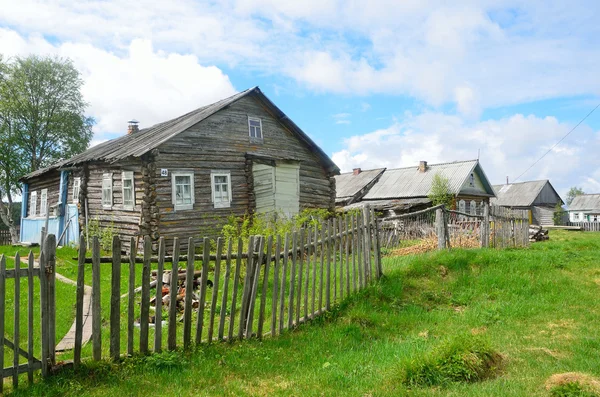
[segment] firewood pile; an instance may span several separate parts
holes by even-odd
[[[549,240],[548,230],[536,225],[530,225],[529,228],[529,241],[532,242],[542,241]]]

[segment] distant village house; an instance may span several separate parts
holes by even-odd
[[[554,225],[554,213],[558,204],[563,205],[564,203],[552,185],[548,180],[540,180],[500,185],[495,185],[496,198],[492,200],[492,204],[509,208],[529,211],[529,220],[530,224],[541,225]]]
[[[585,195],[576,196],[573,200],[568,209],[570,222],[578,223],[579,222],[600,222],[600,194],[583,194]]]

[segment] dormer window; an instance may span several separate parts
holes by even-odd
[[[251,141],[262,141],[263,139],[262,126],[262,122],[260,118],[250,117],[248,117],[249,132],[249,136]]]
[[[475,180],[474,173],[472,173],[470,174],[469,185],[471,187],[475,187]]]

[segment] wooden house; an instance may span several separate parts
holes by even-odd
[[[574,223],[585,222],[600,222],[600,194],[583,194],[575,197],[568,208],[569,214],[569,221]]]
[[[136,123],[130,123],[128,134],[93,147],[78,155],[23,177],[23,201],[21,242],[38,242],[42,225],[48,220],[49,232],[64,236],[60,243],[76,242],[78,233],[95,220],[103,229],[110,228],[122,236],[127,247],[129,238],[149,235],[156,242],[160,236],[185,238],[217,234],[230,215],[241,216],[254,213],[275,212],[291,216],[306,208],[335,208],[335,177],[340,170],[323,151],[290,119],[256,87],[210,105],[202,107],[176,118],[145,129],[139,129]]]
[[[456,208],[463,212],[477,214],[481,213],[482,203],[489,203],[490,197],[494,197],[494,191],[478,160],[471,160],[437,164],[429,164],[422,160],[418,166],[383,170],[375,182],[365,187],[367,191],[361,194],[361,198],[352,204],[346,205],[342,208],[348,209],[362,206],[367,203],[376,210],[384,213],[384,217],[396,215],[402,213],[411,212],[430,207],[432,203],[428,196],[432,186],[433,177],[438,174],[446,178],[449,183],[449,193],[455,197]],[[339,175],[336,179],[342,181],[352,180],[352,176],[348,173]],[[337,196],[336,200],[340,201],[341,197]]]
[[[563,205],[562,199],[548,180],[540,180],[536,181],[531,181],[493,186],[496,193],[496,198],[491,200],[493,204],[513,209],[528,210],[530,224],[541,225],[554,225],[554,214],[557,204]]]

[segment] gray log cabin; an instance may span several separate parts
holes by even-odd
[[[49,232],[63,237],[61,244],[76,242],[79,231],[85,228],[87,220],[97,220],[102,228],[110,227],[121,236],[127,249],[130,237],[150,236],[155,243],[161,235],[168,239],[214,235],[231,215],[239,216],[256,213],[275,212],[293,215],[306,208],[325,208],[333,210],[335,206],[335,177],[340,170],[325,153],[291,120],[256,87],[168,121],[140,130],[132,122],[126,135],[95,146],[80,154],[23,177],[23,203],[21,233],[21,242],[37,242],[49,211]]]

